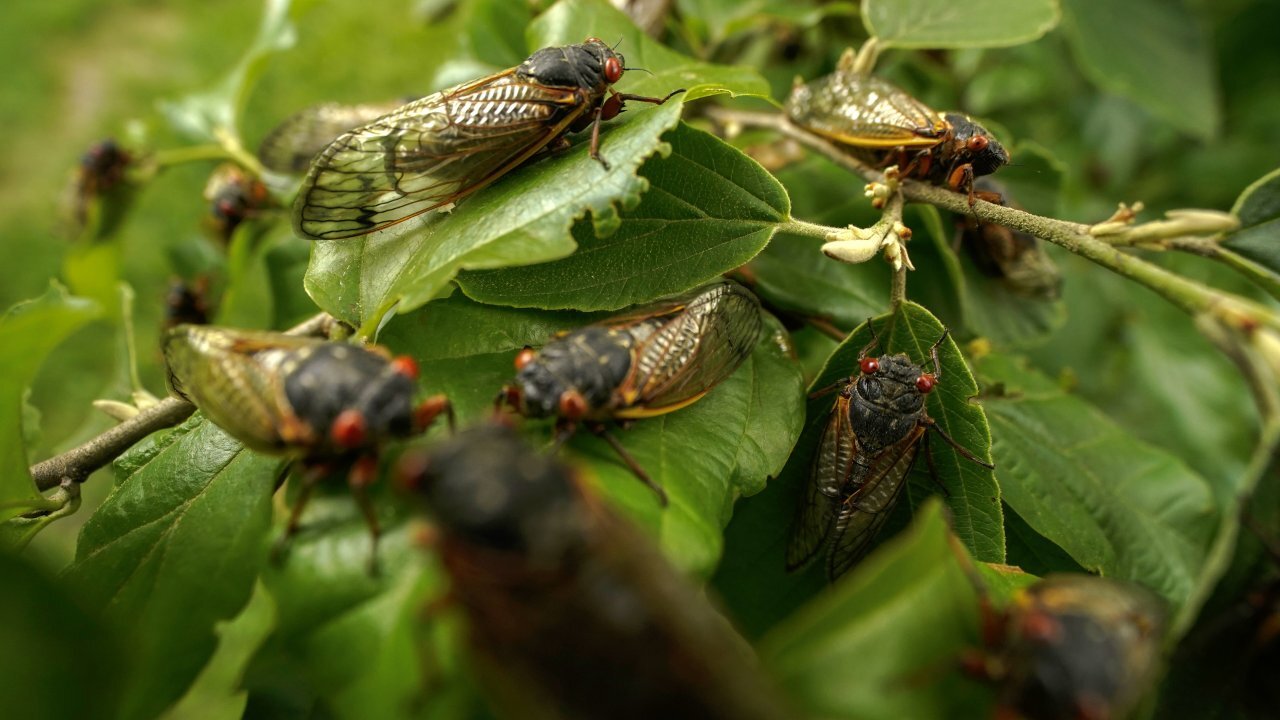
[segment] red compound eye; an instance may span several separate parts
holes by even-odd
[[[351,449],[357,448],[364,444],[366,437],[366,422],[361,411],[353,409],[348,409],[339,414],[334,420],[330,430],[330,436],[334,443],[340,447]]]
[[[972,152],[981,152],[988,148],[989,142],[987,136],[979,135],[970,138],[966,143],[967,149]]]
[[[604,72],[606,81],[610,84],[616,83],[623,76],[623,69],[621,61],[616,57],[608,57],[604,64]]]
[[[923,394],[926,394],[932,391],[935,387],[937,383],[936,379],[932,374],[924,373],[916,380],[916,387],[919,392]]]
[[[571,390],[563,393],[559,400],[559,412],[562,417],[569,420],[577,420],[583,417],[587,413],[588,407],[585,398],[577,391]]]
[[[877,359],[868,357],[869,358],[863,358],[860,362],[860,368],[863,374],[873,374],[877,372],[879,368],[879,364]]]
[[[536,352],[531,347],[524,347],[517,355],[514,361],[514,365],[517,371],[522,369],[536,358]]]
[[[419,375],[419,368],[417,362],[411,357],[406,355],[402,355],[394,358],[391,362],[392,368],[398,373],[412,380],[416,380]]]

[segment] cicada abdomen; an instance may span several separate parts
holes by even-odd
[[[580,421],[606,438],[642,481],[654,488],[665,503],[665,495],[604,427],[605,421],[644,418],[675,411],[696,401],[732,374],[752,352],[759,339],[763,321],[758,299],[736,282],[724,279],[685,294],[634,309],[554,339],[538,351],[527,349],[516,358],[517,377],[504,395],[519,412],[530,417],[555,417],[565,438]]]
[[[986,129],[962,114],[937,112],[899,88],[880,78],[853,71],[853,52],[845,52],[835,73],[805,84],[797,83],[786,105],[787,115],[793,123],[845,147],[863,160],[880,167],[897,164],[902,175],[969,193],[972,201],[974,178],[994,172],[1009,161],[1008,152]]]
[[[926,372],[904,354],[869,356],[878,341],[874,338],[859,354],[860,375],[843,381],[833,388],[839,392],[819,441],[787,551],[787,569],[796,570],[825,550],[827,576],[834,581],[863,557],[896,504],[928,430],[936,431],[965,458],[987,467],[992,466],[956,444],[927,414],[924,398],[935,389],[941,377],[937,349],[946,333],[931,349],[934,372]]]
[[[294,229],[300,236],[315,240],[349,238],[374,232],[455,202],[493,182],[569,132],[594,125],[591,155],[607,166],[598,154],[599,123],[620,113],[626,100],[660,104],[667,99],[621,94],[611,89],[625,71],[623,56],[596,38],[580,44],[540,49],[516,67],[417,100],[336,138],[315,158],[299,192],[294,209]]]
[[[175,393],[195,404],[208,419],[253,450],[292,457],[302,463],[304,487],[287,528],[286,538],[294,532],[311,486],[325,477],[344,470],[376,541],[379,527],[365,490],[376,479],[378,455],[385,442],[409,436],[426,428],[441,412],[452,413],[447,400],[438,395],[415,405],[417,366],[407,355],[394,358],[385,350],[271,332],[238,330],[211,326],[179,325],[168,332],[164,348],[170,384]]]
[[[469,642],[490,695],[512,717],[529,717],[530,707],[553,708],[552,716],[573,719],[638,719],[760,720],[789,718],[758,669],[746,644],[698,591],[664,560],[651,539],[592,496],[565,466],[527,446],[509,426],[494,424],[471,428],[433,448],[426,456],[402,458],[403,479],[419,494],[437,529],[435,543],[450,583],[447,601],[463,613]]]
[[[1165,614],[1162,602],[1144,588],[1128,583],[1082,574],[1050,575],[1020,591],[1008,609],[984,620],[987,649],[966,659],[969,671],[999,683],[1001,710],[1031,720],[1115,719],[1126,717],[1152,684],[1164,631]]]

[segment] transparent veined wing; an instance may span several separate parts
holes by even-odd
[[[294,229],[300,236],[317,240],[349,238],[377,231],[453,202],[499,178],[560,135],[591,106],[582,90],[547,86],[523,80],[509,71],[425,97],[337,138],[315,158],[294,205]]]
[[[896,504],[918,451],[920,442],[926,430],[925,426],[917,426],[901,440],[872,455],[856,451],[852,471],[831,530],[827,569],[829,578],[834,579],[843,574],[861,558]]]
[[[811,131],[845,144],[868,148],[913,147],[926,147],[940,142],[948,127],[941,115],[897,87],[876,77],[843,72],[836,73],[795,89],[787,104],[787,112],[792,121]]]
[[[261,143],[257,154],[264,167],[279,173],[303,173],[309,168],[314,158],[339,136],[348,131],[371,122],[399,108],[403,102],[392,103],[345,105],[337,103],[326,103],[306,108],[286,118],[267,135]]]
[[[787,571],[795,570],[807,563],[821,549],[832,528],[840,502],[841,489],[845,486],[852,471],[856,449],[855,435],[849,421],[849,398],[842,394],[838,396],[819,441],[812,463],[810,476],[797,513],[787,551]]]
[[[631,331],[638,343],[631,373],[620,391],[624,401],[618,417],[642,417],[673,410],[695,400],[732,374],[751,353],[758,341],[763,322],[759,302],[749,291],[733,281],[721,281],[699,289],[677,300],[665,311],[634,325]]]

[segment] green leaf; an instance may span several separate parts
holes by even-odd
[[[596,238],[588,224],[578,222],[573,232],[579,251],[564,259],[532,266],[461,274],[457,282],[467,295],[482,302],[526,307],[610,310],[691,289],[745,263],[762,250],[772,237],[777,224],[788,218],[789,202],[784,188],[752,159],[711,135],[682,124],[663,138],[671,147],[670,155],[647,162],[639,173],[649,186],[639,206],[623,215],[620,229],[605,238]]]
[[[792,519],[809,478],[813,454],[835,398],[831,393],[808,400],[806,425],[784,470],[763,494],[740,503],[727,530],[725,558],[713,583],[747,636],[757,636],[781,620],[825,585],[824,571],[820,561],[793,575],[785,572],[785,554]],[[947,500],[958,536],[982,562],[1003,562],[1004,540],[999,489],[991,471],[959,457],[949,445],[936,437],[929,442],[937,471],[937,484],[930,478],[924,458],[917,463],[904,493],[905,498],[881,532],[882,540],[904,525],[906,516],[940,485],[948,490]],[[943,370],[938,388],[928,397],[927,410],[940,428],[980,458],[986,457],[990,441],[982,408],[969,400],[978,390],[956,345],[949,339],[938,348]],[[917,362],[928,357],[930,347],[943,333],[942,325],[922,307],[908,302],[899,314],[875,320],[880,343],[876,354],[903,352]],[[856,373],[858,352],[871,341],[871,334],[864,323],[839,346],[810,385],[811,393]]]
[[[70,296],[55,282],[42,297],[13,306],[0,320],[0,522],[32,510],[45,507],[44,499],[28,473],[29,460],[24,439],[25,393],[47,356],[67,337],[100,314],[99,306],[91,301]]]
[[[949,0],[862,0],[863,21],[868,33],[889,47],[927,48],[1006,47],[1036,40],[1055,27],[1061,18],[1057,0],[969,0],[960,4]]]
[[[704,28],[709,44],[718,44],[733,35],[772,24],[808,27],[818,23],[823,17],[856,14],[857,10],[855,3],[841,2],[815,3],[810,0],[798,2],[791,0],[678,0],[677,5],[684,23],[693,27]]]
[[[218,624],[217,631],[219,638],[218,649],[189,690],[177,704],[164,713],[163,720],[237,720],[244,716],[247,694],[241,686],[246,667],[255,652],[274,628],[277,620],[274,603],[262,583],[257,583],[249,602],[235,618]]]
[[[976,592],[948,538],[948,530],[941,504],[934,499],[922,506],[910,528],[874,553],[830,589],[773,630],[760,645],[761,660],[805,717],[875,719],[989,717],[995,693],[960,673],[960,653],[979,646],[979,611]]]
[[[224,432],[197,416],[155,443],[136,450],[143,457],[124,459],[130,471],[84,526],[68,578],[82,598],[97,607],[130,639],[138,653],[137,671],[131,678],[121,716],[127,719],[151,717],[182,696],[215,650],[214,623],[236,615],[248,600],[253,582],[265,557],[265,541],[270,521],[270,499],[280,461],[248,452]]]
[[[978,372],[986,387],[994,389],[983,398],[991,428],[1005,502],[1037,533],[1063,549],[1086,570],[1141,583],[1160,593],[1176,607],[1182,606],[1194,586],[1216,527],[1215,503],[1207,483],[1180,460],[1133,437],[1088,403],[1066,394],[1046,378],[1010,357],[993,354],[978,361]]]
[[[629,430],[613,430],[618,440],[668,493],[670,506],[662,510],[651,491],[639,483],[604,440],[582,431],[567,444],[570,452],[588,463],[602,492],[657,536],[674,563],[691,572],[709,573],[720,556],[723,529],[736,496],[756,494],[783,466],[803,421],[802,380],[784,331],[769,317],[756,350],[736,373],[689,407],[657,417],[637,420]],[[542,312],[479,305],[457,297],[433,303],[423,310],[389,323],[380,340],[396,351],[411,354],[420,361],[422,383],[428,392],[444,392],[453,398],[463,421],[490,413],[499,388],[514,377],[512,362],[515,352],[526,345],[542,346],[554,332],[601,319],[600,314]],[[544,441],[550,441],[550,423],[530,423]]]
[[[114,718],[120,705],[124,683],[130,674],[129,658],[118,638],[88,609],[92,606],[24,559],[0,551],[0,618],[0,684],[4,689],[4,715],[25,720],[62,720],[68,718]],[[82,669],[73,678],[67,677],[74,669]]]
[[[1090,0],[1064,0],[1067,34],[1082,69],[1097,86],[1109,92],[1132,99],[1164,122],[1180,130],[1206,140],[1214,138],[1221,122],[1220,102],[1214,57],[1204,26],[1182,0],[1131,0],[1121,3],[1101,3]]]
[[[187,96],[177,101],[161,103],[160,108],[175,129],[197,140],[215,142],[222,141],[221,133],[229,133],[233,138],[238,137],[238,121],[255,83],[264,70],[272,54],[291,48],[296,42],[295,21],[315,0],[267,0],[256,37],[235,68],[215,87],[207,91]]]
[[[1241,227],[1221,244],[1263,265],[1274,272],[1280,273],[1280,168],[1264,176],[1247,187],[1241,194],[1231,211],[1239,218]]]

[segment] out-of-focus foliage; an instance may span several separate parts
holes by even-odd
[[[1030,212],[1089,224],[1109,217],[1118,202],[1145,202],[1144,220],[1181,206],[1233,211],[1242,227],[1222,242],[1236,260],[1136,251],[1182,277],[1273,305],[1280,269],[1280,194],[1274,152],[1280,10],[1274,3],[1050,0],[674,1],[647,36],[605,0],[294,0],[156,3],[124,0],[19,1],[0,8],[0,111],[8,141],[0,163],[0,307],[14,307],[0,322],[0,519],[54,508],[35,494],[25,468],[110,426],[90,402],[165,393],[159,341],[174,280],[205,288],[213,319],[243,327],[284,328],[325,309],[419,361],[421,392],[447,392],[465,425],[487,416],[519,350],[628,306],[693,287],[741,266],[772,316],[741,369],[694,405],[617,433],[673,500],[664,510],[597,436],[579,432],[562,452],[585,469],[593,491],[645,529],[673,563],[716,595],[794,706],[819,717],[950,717],[988,712],[995,693],[956,671],[958,653],[979,643],[977,605],[963,555],[1036,573],[1088,571],[1145,584],[1170,603],[1169,673],[1148,704],[1194,709],[1194,717],[1240,718],[1255,699],[1247,682],[1216,703],[1192,702],[1224,649],[1255,640],[1268,610],[1247,604],[1277,581],[1263,547],[1280,543],[1273,433],[1263,433],[1242,373],[1182,312],[1141,286],[1050,245],[1064,280],[1061,297],[1025,298],[986,274],[959,243],[955,220],[931,207],[909,207],[904,221],[915,230],[906,304],[893,311],[885,263],[835,264],[792,220],[842,227],[875,222],[859,177],[760,130],[722,139],[707,106],[766,109],[785,99],[793,78],[827,74],[843,50],[876,33],[883,48],[875,70],[933,107],[977,116],[1013,153],[997,177]],[[277,493],[281,461],[249,452],[201,417],[146,439],[86,484],[78,517],[53,521],[20,558],[10,555],[49,518],[0,524],[0,684],[14,683],[22,717],[485,716],[455,616],[422,610],[449,585],[433,558],[413,541],[420,524],[384,483],[376,490],[383,574],[369,576],[364,520],[342,487],[322,488],[283,564],[266,561],[296,488]],[[587,156],[588,133],[574,133],[570,149],[521,168],[457,206],[385,236],[317,245],[292,236],[288,214],[296,179],[266,176],[273,197],[224,238],[211,229],[204,186],[218,164],[230,160],[253,170],[252,151],[277,122],[307,105],[415,98],[516,64],[540,46],[619,38],[630,68],[618,89],[657,96],[681,86],[691,91],[658,108],[635,103],[600,133],[608,172]],[[873,316],[884,347],[921,361],[946,325],[942,384],[927,406],[941,428],[998,468],[991,473],[932,442],[943,502],[922,457],[881,539],[896,537],[832,587],[817,568],[784,573],[786,536],[832,396],[804,397],[853,373]],[[87,199],[71,195],[85,150],[111,136],[131,160],[117,185]],[[529,438],[549,444],[551,423],[527,422]],[[79,203],[90,222],[81,227],[65,210]],[[1017,584],[995,580],[991,592],[1007,597]]]

